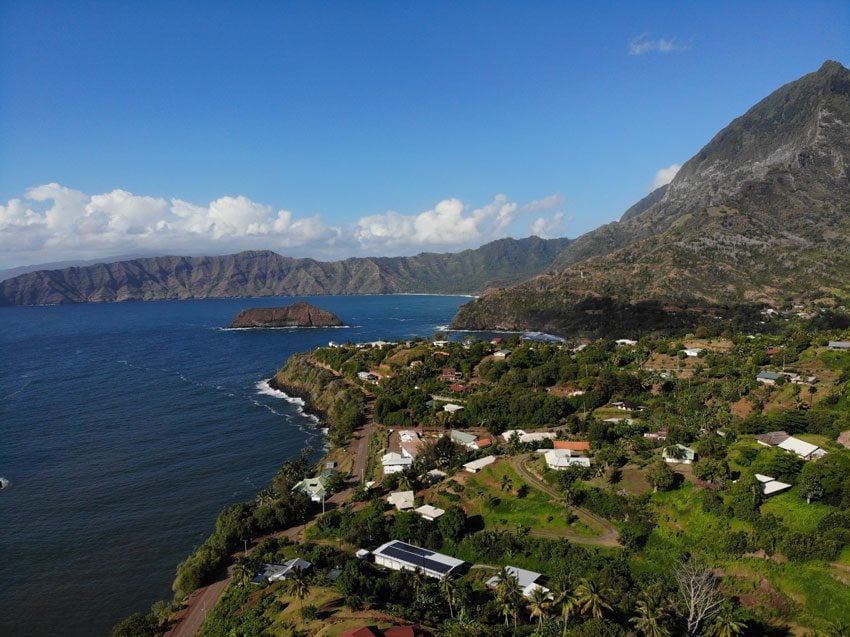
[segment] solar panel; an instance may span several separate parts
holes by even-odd
[[[446,573],[452,569],[452,565],[441,563],[423,556],[403,549],[394,544],[383,549],[382,553],[389,557],[398,559],[411,565],[442,574]]]
[[[409,552],[424,557],[429,557],[435,553],[427,549],[426,549],[401,542],[397,541],[391,545],[401,550]]]

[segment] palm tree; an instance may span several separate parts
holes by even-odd
[[[235,562],[232,570],[234,578],[240,582],[240,585],[244,585],[246,581],[254,577],[255,571],[244,559],[238,558]]]
[[[399,489],[403,491],[411,490],[411,478],[408,472],[405,471],[399,474],[398,485]]]
[[[268,506],[274,502],[275,498],[275,494],[273,490],[269,488],[265,488],[258,493],[256,497],[256,504],[260,507],[264,506]]]
[[[714,637],[735,637],[744,633],[748,627],[745,623],[738,621],[737,617],[732,606],[727,604],[719,614],[712,624],[710,634]]]
[[[595,581],[591,579],[583,579],[576,589],[576,593],[582,614],[588,614],[595,618],[602,618],[607,610],[611,612],[612,608],[607,599],[610,594],[609,589],[603,588]]]
[[[417,604],[422,600],[422,590],[427,584],[427,577],[419,567],[415,568],[411,577],[412,585],[414,589],[415,597]]]
[[[515,627],[519,612],[522,596],[522,592],[519,585],[517,576],[508,570],[504,565],[497,575],[498,581],[496,588],[496,598],[500,608],[500,613],[505,616],[505,624],[507,625],[510,617],[513,617]]]
[[[568,623],[569,619],[579,610],[578,599],[567,584],[562,582],[557,586],[554,596],[553,605],[559,609],[563,625],[563,635],[566,636]]]
[[[297,568],[291,571],[286,581],[286,589],[289,594],[299,600],[299,609],[303,609],[303,601],[310,595],[310,585],[305,571]]]
[[[440,582],[440,590],[450,608],[450,617],[454,620],[454,606],[459,603],[460,591],[457,580],[451,577],[447,577]]]
[[[507,475],[503,475],[501,481],[501,489],[504,491],[510,491],[513,487],[511,478]]]
[[[647,637],[669,637],[671,633],[667,626],[668,616],[667,609],[658,605],[655,599],[651,595],[647,595],[637,602],[636,608],[637,614],[629,621],[634,625],[637,632]]]
[[[552,604],[551,595],[547,590],[537,585],[532,591],[528,600],[528,608],[532,618],[537,618],[538,622],[538,627],[542,626],[543,620],[548,614]]]

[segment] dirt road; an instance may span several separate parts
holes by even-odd
[[[543,537],[562,537],[579,543],[610,547],[619,547],[617,529],[607,520],[586,509],[579,507],[569,507],[572,511],[592,527],[601,528],[604,532],[599,536],[589,538],[570,534],[566,529],[563,533],[545,532],[532,532],[532,535],[537,535]],[[512,457],[510,461],[515,471],[531,486],[543,492],[557,500],[563,500],[562,496],[531,469],[526,464],[530,456],[526,455]]]

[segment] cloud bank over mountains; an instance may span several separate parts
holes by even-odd
[[[53,182],[29,189],[0,208],[0,267],[65,259],[95,258],[120,253],[159,254],[222,254],[249,249],[269,249],[296,256],[339,257],[368,254],[385,256],[471,247],[520,231],[550,237],[562,231],[564,198],[558,194],[519,205],[500,193],[489,203],[475,209],[458,199],[446,199],[418,214],[405,215],[394,211],[360,217],[353,225],[329,225],[318,215],[301,217],[286,209],[277,209],[244,196],[223,196],[203,206],[179,199],[138,195],[119,189],[93,196]]]

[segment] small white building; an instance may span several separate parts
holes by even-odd
[[[505,566],[506,569],[509,574],[516,578],[518,586],[522,590],[524,597],[529,598],[534,590],[539,588],[548,593],[550,589],[544,586],[540,583],[543,578],[542,574],[512,566]],[[486,586],[492,590],[497,588],[500,582],[499,576],[495,575],[486,581]]]
[[[295,571],[304,571],[309,570],[312,566],[311,562],[298,558],[293,558],[281,564],[262,564],[260,572],[251,580],[255,583],[261,583],[265,581],[272,582],[288,579]]]
[[[504,360],[505,359],[511,355],[511,350],[506,349],[502,349],[497,351],[493,354],[494,359],[495,358]]]
[[[806,460],[816,460],[826,455],[828,453],[816,445],[807,442],[792,436],[790,436],[776,445],[786,451],[793,453]]]
[[[636,340],[621,338],[623,339],[618,339],[615,341],[618,346],[632,346],[637,344]]]
[[[682,350],[686,357],[698,357],[703,350],[702,348],[686,348]]]
[[[384,475],[388,475],[401,472],[412,466],[413,462],[412,458],[402,456],[400,453],[390,452],[382,456],[381,461]]]
[[[572,451],[568,449],[551,449],[544,452],[544,457],[549,468],[555,470],[563,470],[571,466],[575,466],[590,467],[590,459],[585,457],[574,455]]]
[[[463,409],[463,406],[451,403],[446,403],[443,408],[444,411],[450,413],[455,413]]]
[[[828,341],[828,349],[836,351],[850,351],[850,341]]]
[[[696,461],[697,454],[694,449],[678,443],[674,445],[666,448],[662,452],[662,457],[664,461],[668,463],[689,465]]]
[[[400,511],[413,509],[415,497],[413,491],[400,491],[391,493],[387,497],[387,501],[391,506],[395,506],[396,509]]]
[[[434,521],[445,513],[443,509],[429,505],[423,505],[423,506],[416,508],[415,511],[418,514],[425,520]]]
[[[472,473],[476,473],[482,469],[496,462],[496,458],[494,456],[490,455],[485,457],[472,461],[463,465],[464,469],[468,472]]]
[[[774,495],[790,489],[792,485],[778,481],[771,477],[761,474],[756,473],[755,476],[761,485],[763,494],[766,496]]]
[[[530,443],[541,442],[548,439],[553,440],[558,437],[556,433],[548,432],[526,432],[525,430],[518,429],[514,430],[508,430],[499,435],[507,442],[510,442],[514,435],[519,436],[519,441],[522,443]]]

